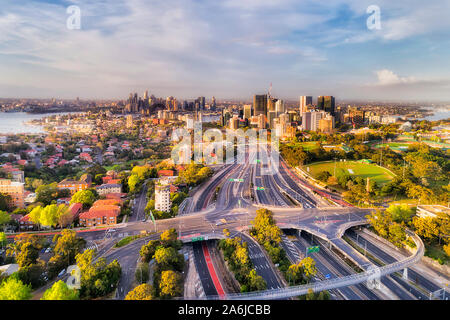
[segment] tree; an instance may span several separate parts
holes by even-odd
[[[58,219],[58,213],[59,207],[55,204],[47,206],[41,211],[39,222],[40,221],[41,226],[56,226]],[[65,205],[61,205],[64,206],[65,208]]]
[[[153,257],[156,251],[156,250],[161,244],[159,240],[150,240],[146,245],[142,246],[141,250],[140,251],[140,256],[142,257],[143,261],[148,263]]]
[[[10,195],[5,195],[7,194],[0,193],[0,211],[6,211],[10,209],[11,197]]]
[[[36,190],[36,201],[41,203],[44,205],[50,205],[52,202],[60,197],[62,191],[57,188],[57,184],[56,182],[48,185],[43,185],[39,186]]]
[[[96,199],[96,195],[94,194],[92,190],[87,189],[85,190],[80,190],[74,194],[71,200],[70,204],[77,203],[81,203],[85,209],[89,207],[94,203]]]
[[[393,221],[398,222],[404,222],[406,223],[410,221],[412,217],[415,213],[415,210],[407,205],[408,204],[404,204],[400,205],[390,205],[388,209],[386,209],[386,212],[391,215]]]
[[[44,209],[40,206],[38,206],[34,208],[33,209],[29,214],[29,217],[31,221],[35,224],[40,225],[41,218],[41,214],[43,210]]]
[[[177,232],[175,228],[171,228],[171,229],[165,231],[161,234],[160,238],[161,240],[161,244],[165,247],[169,247],[169,246],[173,247],[177,249],[180,249],[182,245],[181,241],[178,240],[178,237]]]
[[[414,217],[412,221],[412,224],[414,228],[416,233],[421,237],[428,243],[430,244],[436,241],[438,237],[439,233],[439,226],[437,222],[437,219],[430,217]]]
[[[157,263],[159,267],[163,270],[177,270],[181,271],[184,265],[184,257],[178,253],[176,249],[172,247],[165,248],[160,246],[155,252],[154,256]]]
[[[407,240],[406,239],[406,233],[404,227],[401,225],[397,223],[392,223],[394,224],[389,225],[389,241],[393,243],[396,246],[400,248],[403,246],[403,241]]]
[[[28,300],[32,297],[31,292],[31,286],[25,284],[19,280],[17,275],[11,275],[7,280],[3,281],[0,285],[0,300]]]
[[[265,280],[259,275],[257,274],[255,269],[252,269],[249,274],[249,278],[248,283],[249,283],[250,291],[259,291],[264,290],[267,288],[267,284]]]
[[[39,256],[39,252],[42,248],[39,237],[35,235],[25,234],[21,234],[17,236],[16,235],[14,243],[8,245],[7,256],[14,256],[19,267],[25,267],[36,263]]]
[[[75,263],[75,258],[77,254],[82,252],[82,250],[85,246],[86,242],[83,238],[77,236],[76,232],[72,230],[64,229],[61,233],[54,236],[53,241],[55,244],[53,257],[50,258],[48,265],[49,278],[53,278],[62,270],[66,267]]]
[[[77,265],[81,273],[81,281],[80,296],[84,298],[94,298],[103,296],[113,291],[115,288],[120,278],[122,272],[121,267],[117,260],[114,260],[108,265],[105,258],[100,258],[93,262],[95,255],[95,251],[90,249],[76,256]]]
[[[9,212],[4,211],[0,211],[0,227],[1,227],[6,224],[10,222],[11,220],[11,216],[7,213]]]
[[[289,282],[290,283],[297,284],[304,283],[306,282],[304,278],[303,277],[303,270],[299,263],[297,264],[293,264],[290,266],[289,267],[286,273],[286,277]]]
[[[7,240],[6,236],[4,232],[0,232],[0,247],[2,248],[7,244]]]
[[[163,298],[169,298],[178,297],[182,295],[182,288],[181,284],[182,278],[180,274],[174,271],[169,270],[167,271],[163,271],[161,275],[160,288],[160,296]]]
[[[138,176],[134,174],[132,174],[128,179],[129,192],[130,191],[132,193],[136,191],[136,187],[140,182],[140,180]]]
[[[444,251],[449,258],[450,256],[450,244],[446,244],[448,245],[444,245],[443,248]]]
[[[153,296],[152,293],[153,289],[151,285],[147,284],[141,284],[128,293],[126,297],[125,296],[125,300],[153,300]]]
[[[77,290],[69,288],[66,283],[60,280],[59,280],[50,288],[46,290],[41,300],[79,300],[79,293]]]
[[[317,274],[317,270],[315,265],[315,261],[311,257],[307,257],[300,261],[300,266],[302,267],[304,276],[309,280]]]

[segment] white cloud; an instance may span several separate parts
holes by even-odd
[[[396,74],[392,71],[387,69],[381,69],[383,70],[378,70],[374,72],[376,73],[378,80],[378,85],[392,85],[410,83],[417,82],[417,80],[413,77],[401,77]]]

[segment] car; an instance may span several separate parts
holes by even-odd
[[[45,251],[45,253],[50,253],[51,252],[51,248],[49,246]]]

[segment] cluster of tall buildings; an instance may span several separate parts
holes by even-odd
[[[269,129],[274,130],[277,136],[287,138],[294,137],[298,129],[309,131],[318,131],[326,133],[332,133],[335,126],[335,117],[336,113],[335,98],[332,96],[318,96],[316,104],[313,104],[313,98],[310,96],[304,96],[300,97],[300,101],[299,110],[287,110],[284,100],[274,98],[269,94],[263,95],[254,95],[253,104],[244,105],[238,116],[234,115],[228,110],[224,109],[222,113],[222,125],[227,125],[232,129],[236,129],[240,127],[251,126],[260,129]]]
[[[193,101],[185,101],[181,102],[172,96],[170,96],[165,99],[161,98],[157,98],[153,95],[149,96],[148,89],[141,98],[137,93],[131,93],[125,104],[124,111],[126,113],[135,113],[148,114],[152,113],[158,109],[162,109],[170,111],[199,111],[206,110],[215,111],[217,107],[217,103],[215,97],[212,97],[211,102],[208,104],[205,97],[199,97]]]

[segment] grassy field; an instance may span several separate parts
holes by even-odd
[[[304,142],[292,143],[288,143],[289,146],[302,146],[305,151],[310,151],[315,149],[318,148],[318,142],[314,141],[310,141],[312,142]]]
[[[409,143],[395,142],[389,142],[387,143],[383,143],[377,144],[373,147],[376,148],[383,148],[386,146],[387,146],[393,150],[396,151],[403,151],[407,150],[410,144]]]
[[[393,175],[387,170],[374,164],[364,163],[359,162],[355,161],[348,161],[344,162],[336,161],[336,169],[342,168],[347,173],[353,176],[359,176],[365,179],[368,177],[373,181],[375,181],[381,185],[387,183],[393,179]],[[319,173],[323,171],[328,171],[332,176],[334,173],[334,169],[335,165],[333,160],[328,162],[313,163],[306,166],[305,171],[309,172],[315,179]]]

